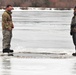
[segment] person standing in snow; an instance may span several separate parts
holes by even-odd
[[[76,56],[76,5],[74,8],[74,16],[72,18],[70,30],[70,34],[72,37],[75,48],[75,53],[71,54],[74,56]]]
[[[13,6],[11,5],[7,5],[6,8],[7,9],[3,12],[2,17],[2,29],[3,39],[2,43],[3,41],[3,51],[1,52],[5,53],[9,53],[14,51],[10,49],[11,44],[10,46],[12,35],[12,30],[14,27],[12,20],[12,15],[10,14],[12,14],[11,10],[13,10]]]

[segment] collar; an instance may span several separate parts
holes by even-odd
[[[10,15],[13,13],[10,11],[6,11],[8,10],[4,11],[6,12]]]

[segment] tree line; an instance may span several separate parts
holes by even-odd
[[[48,0],[0,0],[0,6],[7,6],[5,5],[10,4],[16,7],[49,7],[50,5],[50,1]]]
[[[7,6],[5,5],[10,4],[14,6],[15,7],[47,7],[60,8],[71,8],[75,6],[76,4],[76,0],[0,0],[0,7],[3,6]]]

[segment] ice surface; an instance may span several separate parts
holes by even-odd
[[[30,52],[52,52],[54,50],[58,51],[58,53],[60,49],[60,52],[69,51],[67,52],[71,51],[74,52],[74,46],[72,40],[72,39],[69,32],[70,32],[70,27],[71,19],[73,15],[73,11],[69,10],[62,10],[64,11],[57,10],[53,11],[47,10],[45,11],[13,11],[12,17],[13,15],[13,20],[15,27],[13,31],[13,38],[11,44],[12,44],[11,47],[12,48],[17,52],[21,51],[21,52],[23,51],[28,52],[32,51]],[[1,35],[0,38],[1,43],[0,41],[1,46],[0,47],[0,52],[2,49],[2,33],[1,33],[0,34]],[[2,16],[3,11],[0,11],[0,16]],[[1,32],[1,28],[0,29],[0,33]],[[1,22],[1,18],[0,20]]]
[[[21,75],[21,74],[24,75],[75,75],[76,73],[76,59],[75,58],[67,59],[28,59],[20,58],[6,57],[1,57],[0,60],[0,75],[18,75],[16,74]]]
[[[71,55],[74,50],[74,45],[73,45],[71,37],[69,33],[70,29],[70,25],[71,19],[73,15],[73,11],[69,10],[64,10],[62,11],[58,10],[52,11],[48,10],[44,11],[36,11],[32,10],[34,11],[13,11],[13,20],[15,27],[14,31],[13,29],[13,34],[12,45],[11,47],[13,48],[15,52],[13,57],[3,56],[1,55],[2,53],[0,52],[0,75],[34,75],[75,75],[76,73],[76,58]],[[2,33],[0,33],[0,51],[3,51],[2,50]],[[3,11],[0,11],[0,21],[1,23],[1,18]],[[2,32],[1,28],[0,27],[0,32]],[[32,53],[27,53],[30,52]],[[47,54],[48,53],[50,54]]]

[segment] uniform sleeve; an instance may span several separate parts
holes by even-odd
[[[73,30],[76,26],[76,16],[74,16],[71,21],[70,32],[71,36],[73,32]]]
[[[2,16],[2,21],[3,25],[7,30],[9,28],[8,19],[6,15],[4,13]]]
[[[70,26],[70,35],[72,35],[72,28],[73,18],[72,18]]]
[[[72,29],[74,21],[74,16],[71,21],[70,28],[70,35],[72,35]]]

